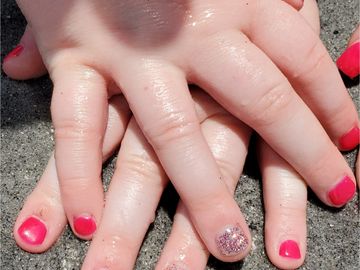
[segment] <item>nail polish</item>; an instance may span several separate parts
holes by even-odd
[[[348,48],[345,51],[339,58],[336,63],[338,67],[344,74],[353,79],[354,78],[359,75],[360,71],[360,42],[356,42]]]
[[[300,259],[301,257],[301,255],[300,250],[298,245],[295,241],[291,240],[285,240],[287,241],[282,242],[279,249],[279,254],[280,256],[292,259]]]
[[[28,217],[30,218],[26,219],[18,229],[18,234],[25,243],[32,245],[41,245],[43,242],[45,238],[47,231],[46,227],[44,222],[43,222],[39,219],[35,217]]]
[[[342,151],[343,150],[351,150],[355,148],[359,143],[360,139],[360,134],[359,129],[358,127],[354,127],[339,139],[339,145]]]
[[[232,226],[226,227],[224,231],[217,235],[216,240],[216,244],[221,254],[227,256],[234,256],[247,249],[249,242],[247,238],[240,227],[241,226],[235,225],[237,226]]]
[[[20,55],[24,49],[23,45],[17,45],[10,53],[6,55],[3,61],[4,61],[4,62],[9,60]]]
[[[355,192],[355,183],[347,176],[346,176],[333,188],[332,188],[328,194],[330,200],[334,205],[339,206],[343,205],[344,204],[350,200],[353,196]]]
[[[89,215],[81,215],[75,218],[73,223],[74,225],[74,229],[76,233],[82,236],[87,236],[91,235],[95,232],[96,228],[96,223],[93,217]]]

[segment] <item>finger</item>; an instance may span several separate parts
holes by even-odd
[[[39,77],[45,75],[47,71],[37,47],[34,37],[29,26],[27,26],[23,35],[18,45],[4,58],[3,63],[3,70],[10,78],[18,80],[25,80]]]
[[[210,148],[223,175],[228,189],[233,194],[244,164],[247,152],[249,138],[251,133],[249,128],[229,114],[222,112],[222,114],[215,114],[204,121],[201,126],[205,138]],[[201,240],[191,222],[189,214],[182,202],[180,200],[175,216],[170,236],[167,240],[158,263],[156,269],[205,269],[209,254],[205,246]]]
[[[305,258],[306,248],[306,216],[307,188],[305,183],[301,177],[296,173],[292,167],[272,150],[262,139],[259,145],[259,158],[263,184],[265,216],[265,244],[267,253],[270,260],[273,264],[281,269],[294,269],[303,264]]]
[[[352,79],[353,79],[359,75],[360,71],[360,28],[358,27],[353,34],[349,41],[348,47],[344,52],[338,59],[336,63],[337,63],[338,68],[347,76]]]
[[[146,141],[141,132],[134,119],[132,119],[129,124],[124,137],[117,160],[115,172],[107,193],[106,200],[106,204],[102,220],[98,231],[93,240],[83,265],[82,269],[116,269],[120,264],[123,269],[132,269],[142,242],[149,225],[153,222],[156,208],[163,190],[168,181],[166,176],[150,145]]]
[[[320,35],[320,19],[318,5],[316,0],[305,0],[302,7],[299,11],[302,17],[306,20],[309,25],[318,36]]]
[[[54,156],[52,155],[45,170],[36,187],[27,198],[18,216],[14,226],[14,236],[18,245],[26,251],[34,253],[43,252],[52,246],[59,237],[66,224],[66,217],[61,200],[59,184],[56,169]],[[109,118],[104,140],[103,155],[103,159],[106,160],[116,148],[119,144],[127,124],[130,112],[124,99],[118,96],[112,98],[109,102]]]
[[[198,52],[194,58],[194,66],[192,67],[193,81],[205,89],[220,102],[223,106],[240,119],[253,128],[286,160],[300,173],[323,202],[333,206],[341,206],[353,197],[355,190],[354,177],[351,170],[342,156],[330,140],[320,124],[308,108],[295,93],[286,79],[265,55],[245,37],[237,32],[228,32],[217,35],[206,41],[202,46],[206,46],[209,50]]]
[[[359,141],[358,116],[354,105],[343,83],[336,67],[318,36],[304,20],[301,15],[288,6],[278,1],[258,1],[257,12],[253,19],[255,23],[249,25],[249,29],[245,30],[251,41],[264,51],[280,69],[289,80],[294,88],[314,113],[328,132],[335,143],[342,150],[349,150],[356,147]]]
[[[18,245],[23,249],[29,252],[36,253],[43,252],[52,246],[52,245],[59,237],[66,224],[66,217],[62,206],[56,171],[55,160],[52,155],[44,172],[39,182],[34,190],[26,200],[22,209],[19,214],[14,227],[14,237]]]
[[[52,79],[54,83],[54,89],[51,107],[52,115],[55,131],[55,155],[57,171],[59,178],[62,200],[69,223],[77,236],[84,239],[90,239],[95,230],[100,219],[103,206],[103,192],[101,178],[102,156],[101,152],[107,119],[107,101],[106,84],[101,75],[91,68],[79,66],[68,66],[58,63],[58,67],[51,72]]]
[[[250,243],[250,234],[247,227],[241,229],[240,224],[246,224],[238,206],[227,190],[223,182],[219,181],[222,177],[215,161],[202,135],[184,75],[176,68],[156,60],[141,60],[138,62],[133,60],[133,65],[122,71],[122,75],[112,76],[116,79],[121,77],[117,83],[121,88],[141,129],[154,149],[165,170],[188,209],[196,228],[206,245],[214,256],[225,261],[234,261],[242,259],[250,249],[250,245],[240,245],[227,250],[216,241],[225,236],[228,230],[235,230],[240,237],[246,237]]]

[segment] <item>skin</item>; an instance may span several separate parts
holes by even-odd
[[[298,176],[297,178],[299,178]],[[237,179],[236,177],[235,179]],[[286,166],[285,165],[285,167],[286,167]],[[295,176],[295,178],[296,178],[296,177]],[[180,209],[181,209],[181,208],[180,207]],[[271,254],[271,253],[270,252],[270,254]],[[270,255],[270,257],[271,257],[271,256]],[[275,260],[276,260],[276,259],[275,258]]]

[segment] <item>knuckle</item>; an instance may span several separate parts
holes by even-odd
[[[327,52],[319,41],[315,41],[313,45],[309,47],[308,51],[304,53],[304,59],[308,60],[304,62],[306,63],[301,63],[301,68],[300,66],[295,70],[298,70],[298,73],[293,74],[292,78],[294,81],[303,80],[312,80],[312,78],[317,78],[319,73],[321,72],[323,65],[329,57]]]
[[[70,198],[74,198],[78,197],[78,194],[87,194],[87,193],[91,187],[91,181],[89,181],[89,178],[85,177],[73,176],[75,177],[68,177],[60,179],[62,181],[59,181],[61,189],[61,195],[64,197]]]
[[[128,154],[123,158],[118,161],[116,166],[116,170],[119,169],[128,172],[129,177],[125,177],[125,181],[129,182],[133,185],[139,185],[143,186],[145,182],[146,183],[151,183],[151,185],[157,184],[160,185],[161,181],[165,174],[161,167],[158,160],[155,160],[147,156],[131,153],[133,154]]]
[[[290,86],[286,81],[282,81],[270,87],[255,103],[249,104],[253,108],[249,108],[251,120],[255,126],[265,126],[270,125],[278,121],[279,118],[284,115],[289,106],[292,101],[294,95],[293,94]]]
[[[160,150],[167,144],[175,142],[191,140],[193,135],[200,132],[200,128],[199,123],[196,118],[192,119],[188,117],[182,112],[171,112],[166,115],[160,120],[155,123],[149,127],[145,127],[144,130],[145,135],[155,150]]]
[[[75,139],[82,140],[86,138],[90,140],[101,140],[102,136],[101,137],[101,132],[90,123],[88,123],[84,121],[78,121],[74,120],[66,120],[59,122],[61,123],[56,123],[55,128],[54,134],[56,139]]]
[[[226,208],[227,208],[224,204],[226,196],[230,196],[230,193],[225,193],[215,191],[210,193],[205,194],[201,194],[201,196],[197,196],[196,201],[197,202],[192,203],[188,206],[189,210],[194,214],[191,215],[196,215],[200,213],[212,213],[211,215],[222,213],[226,212]]]

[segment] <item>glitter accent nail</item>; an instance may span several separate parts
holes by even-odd
[[[224,231],[217,236],[216,240],[216,244],[221,254],[227,256],[233,256],[238,254],[243,251],[248,247],[249,243],[248,239],[247,238],[240,227],[240,226],[236,225],[236,226],[227,227]]]

